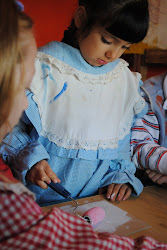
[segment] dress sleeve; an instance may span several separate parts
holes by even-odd
[[[44,159],[49,159],[49,156],[46,150],[39,140],[40,124],[40,118],[37,106],[33,100],[32,93],[29,92],[27,96],[28,96],[29,106],[27,110],[24,113],[18,124],[11,133],[9,133],[3,141],[0,148],[0,152],[3,158],[11,168],[13,173],[15,177],[25,184],[25,177],[28,170],[35,164],[40,161]],[[31,117],[33,117],[33,122],[29,120],[28,115],[27,114],[31,113]],[[33,123],[36,125],[34,127]]]
[[[99,187],[104,187],[109,185],[112,183],[119,184],[123,184],[127,183],[131,185],[133,189],[132,190],[132,195],[134,196],[138,196],[143,190],[143,185],[140,180],[136,177],[135,176],[136,169],[133,163],[126,160],[121,160],[111,163],[107,172],[103,177],[101,181],[101,186]]]
[[[119,236],[109,233],[96,233],[88,223],[77,217],[63,211],[57,208],[55,208],[48,213],[43,213],[40,207],[26,194],[20,195],[5,193],[0,193],[1,197],[0,204],[1,209],[0,220],[3,222],[0,228],[0,249],[18,249],[18,246],[21,246],[21,249],[89,249],[95,249],[99,250],[104,249],[117,249],[124,250],[126,245],[126,249],[144,249],[148,250],[155,249],[167,249],[167,245],[163,243],[159,243],[154,239],[148,236],[144,236],[134,239]]]
[[[131,148],[132,160],[137,168],[142,169],[150,169],[154,171],[159,172],[163,174],[167,174],[167,168],[166,164],[167,160],[167,148],[163,147],[158,144],[160,134],[160,130],[159,123],[156,116],[155,115],[150,109],[147,114],[141,119],[137,119],[134,124],[132,128],[131,139]]]

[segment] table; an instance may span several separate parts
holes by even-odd
[[[123,201],[119,202],[119,201],[112,202],[112,204],[126,211],[130,214],[141,220],[146,223],[150,226],[150,228],[141,230],[140,232],[134,233],[129,236],[130,238],[134,238],[138,237],[142,235],[147,235],[151,236],[157,240],[162,242],[167,243],[167,187],[158,186],[154,185],[155,186],[149,186],[144,188],[144,190],[139,197],[130,197],[127,201]],[[104,195],[98,195],[76,200],[80,203],[80,205],[84,204],[86,200],[86,202],[93,202],[102,200],[106,199]],[[54,206],[59,207],[67,205],[73,205],[73,201],[68,201],[70,202],[61,203],[49,206],[42,207],[43,211],[48,211],[54,207]]]

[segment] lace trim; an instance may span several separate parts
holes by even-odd
[[[97,151],[100,148],[105,149],[109,149],[107,148],[113,149],[118,148],[118,141],[123,139],[130,132],[131,126],[132,121],[134,116],[134,113],[139,114],[143,108],[145,104],[143,99],[138,95],[134,97],[129,105],[128,110],[123,118],[119,129],[119,133],[116,138],[109,138],[102,140],[92,140],[73,138],[63,138],[63,136],[57,134],[55,130],[53,133],[51,128],[48,129],[46,125],[43,124],[41,134],[43,137],[47,138],[58,146],[67,149],[72,149],[77,150],[81,149]],[[116,78],[119,76],[122,69],[128,65],[124,60],[121,60],[113,70],[107,74],[102,75],[99,82],[99,75],[92,75],[81,72],[78,70],[51,56],[41,52],[38,55],[39,60],[43,58],[46,63],[51,63],[55,67],[62,73],[67,74],[72,74],[85,84],[88,82],[93,84],[97,83],[101,84],[110,83],[112,78]],[[40,97],[40,92],[37,85],[37,92],[36,89],[35,80],[32,88],[36,94],[34,100],[38,105]],[[43,106],[39,105],[40,115],[43,120],[43,112],[42,107]],[[136,74],[137,79],[140,80],[141,76],[138,74]]]
[[[53,64],[52,65],[52,66],[58,69],[60,73],[71,75],[73,75],[76,79],[81,81],[81,82],[85,83],[89,82],[91,84],[106,84],[112,82],[110,81],[119,77],[122,70],[123,69],[128,66],[128,63],[122,59],[121,58],[118,64],[117,64],[113,70],[107,73],[100,75],[99,73],[97,76],[95,75],[85,73],[80,71],[65,63],[60,60],[42,52],[38,52],[37,57],[39,60],[43,60],[47,63]]]
[[[75,139],[61,138],[57,135],[52,133],[52,132],[47,131],[46,127],[45,129],[44,127],[41,133],[42,136],[49,139],[52,142],[56,143],[57,146],[62,147],[67,149],[71,149],[80,150],[78,149],[92,150],[94,151],[100,148],[104,149],[108,149],[109,148],[113,149],[118,147],[118,140],[117,138],[105,140],[87,140]]]
[[[118,148],[118,142],[119,140],[123,140],[126,135],[129,134],[131,127],[132,122],[135,112],[135,114],[139,114],[141,111],[145,106],[145,102],[142,97],[139,96],[138,98],[134,98],[136,104],[134,105],[134,101],[133,100],[130,106],[132,107],[130,108],[128,114],[126,114],[124,119],[121,121],[120,132],[118,138],[109,139],[101,140],[91,140],[71,139],[59,137],[57,134],[53,134],[52,132],[48,131],[46,127],[43,127],[41,134],[43,137],[48,138],[51,142],[56,143],[57,146],[62,147],[68,149],[73,149],[77,150],[81,149],[90,150],[97,150],[100,148],[104,149],[104,150],[109,148],[112,149]],[[132,108],[133,106],[135,107],[133,108],[134,112],[132,112]]]

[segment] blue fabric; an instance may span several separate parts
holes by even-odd
[[[163,103],[165,99],[164,94],[163,87],[164,79],[167,73],[165,71],[165,73],[151,77],[145,81],[142,87],[142,89],[144,92],[145,93],[144,97],[148,103],[149,102],[151,105],[152,111],[154,112],[158,120],[160,128],[160,136],[159,141],[158,143],[162,146],[167,147],[167,137],[165,133],[165,122],[167,119],[166,112],[167,111],[163,110]],[[162,98],[162,102],[158,101],[157,97],[161,97]]]
[[[64,43],[60,42],[53,42],[55,41],[48,43],[44,46],[38,49],[39,52],[42,52],[50,55],[60,60],[77,69],[83,72],[90,74],[98,75],[101,74],[105,74],[113,70],[117,64],[118,64],[120,59],[118,59],[113,62],[107,64],[100,67],[92,66],[85,61],[82,56],[79,50],[68,45]]]
[[[52,169],[60,179],[62,184],[72,195],[72,197],[79,197],[88,196],[96,194],[99,187],[103,187],[113,183],[130,183],[133,188],[133,195],[138,195],[142,192],[143,186],[141,182],[135,177],[135,173],[136,169],[134,165],[131,161],[130,150],[130,133],[122,140],[119,141],[119,147],[115,149],[105,149],[100,148],[96,151],[90,150],[87,151],[83,149],[76,150],[72,149],[68,150],[58,146],[41,135],[41,121],[39,112],[36,104],[33,99],[33,95],[29,90],[27,94],[29,106],[23,115],[18,126],[14,127],[12,138],[10,142],[10,135],[5,139],[1,148],[0,149],[4,159],[9,163],[15,176],[24,182],[27,171],[36,163],[43,159],[47,160]],[[67,63],[81,71],[93,74],[104,74],[112,70],[117,64],[119,60],[100,67],[93,67],[84,61],[79,51],[67,45],[60,43],[52,42],[40,49],[40,51],[47,53]],[[49,188],[45,191],[39,187],[27,182],[27,187],[36,194],[37,202],[42,205],[48,202],[56,202],[54,201],[64,199],[64,198]],[[143,116],[147,111],[147,106],[145,106],[141,113],[135,116],[133,121],[138,117]]]

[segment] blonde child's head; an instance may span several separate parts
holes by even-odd
[[[36,54],[36,44],[34,38],[32,29],[33,25],[31,18],[24,13],[20,11],[15,0],[0,0],[0,56],[0,100],[0,140],[2,140],[3,136],[17,123],[23,111],[27,106],[27,100],[25,94],[25,89],[29,87],[31,81],[34,73],[34,62]]]

